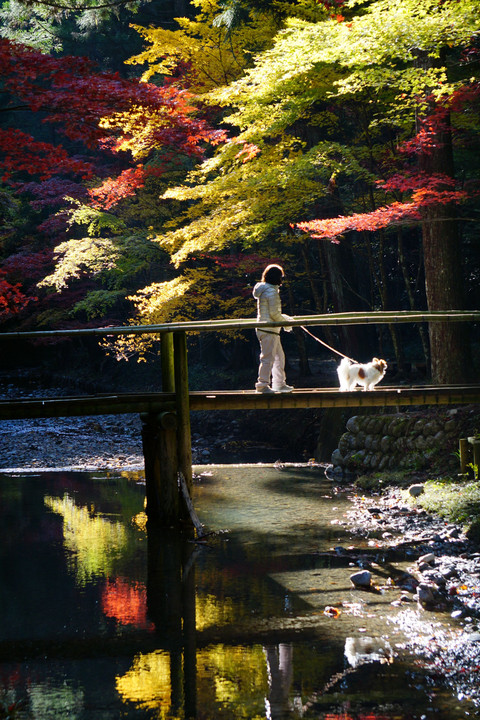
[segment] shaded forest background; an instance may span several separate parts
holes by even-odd
[[[0,156],[3,174],[0,185],[0,332],[167,322],[173,320],[255,316],[252,288],[268,261],[280,262],[288,273],[281,300],[290,315],[356,310],[467,309],[479,307],[480,32],[477,2],[300,0],[293,2],[230,0],[103,2],[96,0],[23,3],[13,0],[0,4]],[[462,382],[478,378],[478,330],[459,323],[429,327],[404,325],[317,330],[317,335],[339,350],[364,362],[376,354],[389,360],[391,382],[430,378],[438,382]],[[36,368],[40,375],[62,377],[90,389],[159,387],[158,342],[144,337],[123,341],[67,340],[3,343],[0,362],[4,370]],[[210,334],[189,337],[191,386],[195,388],[254,387],[258,350],[254,333]],[[298,330],[284,341],[289,363],[289,379],[297,385],[335,384],[335,357]]]

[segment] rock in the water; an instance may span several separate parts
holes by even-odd
[[[425,583],[419,583],[417,590],[417,598],[418,604],[422,607],[426,609],[431,609],[438,606],[441,601],[441,597],[436,586]]]
[[[371,585],[371,572],[367,570],[364,570],[354,573],[350,576],[350,580],[354,587],[360,587],[369,588]]]

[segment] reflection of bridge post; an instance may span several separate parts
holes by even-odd
[[[182,578],[182,600],[183,622],[184,662],[184,677],[185,719],[196,718],[197,712],[197,674],[196,651],[196,603],[195,580],[195,554],[196,550],[192,544],[184,542],[183,549],[184,560]]]
[[[179,716],[183,705],[185,719],[196,717],[196,666],[195,583],[194,553],[195,549],[186,536],[174,530],[160,531],[157,527],[148,527],[148,539],[147,605],[149,618],[154,622],[160,646],[170,653],[170,698],[172,715]]]
[[[142,436],[145,465],[147,512],[149,519],[165,527],[177,525],[180,520],[188,520],[189,516],[184,507],[178,484],[178,472],[182,472],[190,491],[192,482],[192,460],[186,338],[185,332],[162,332],[161,337],[161,354],[162,388],[163,392],[176,394],[175,406],[165,407],[165,411],[160,413],[143,413],[142,418]]]

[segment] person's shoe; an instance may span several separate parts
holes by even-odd
[[[275,387],[273,388],[273,392],[280,393],[285,393],[292,392],[294,388],[293,386],[290,386],[286,384],[281,385],[283,386]]]
[[[267,386],[257,386],[256,389],[256,393],[267,394],[274,394],[274,390],[270,387],[266,385]]]

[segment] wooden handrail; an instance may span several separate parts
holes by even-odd
[[[260,322],[252,318],[246,318],[200,321],[187,321],[150,325],[139,325],[35,331],[17,331],[0,333],[0,340],[13,339],[29,339],[68,336],[103,336],[159,334],[178,331],[193,332],[215,332],[229,330],[253,330],[257,328],[291,326],[291,327],[366,324],[419,323],[441,322],[445,323],[460,322],[480,322],[480,310],[454,311],[376,311],[364,313],[352,312],[300,316],[296,316],[289,322]]]

